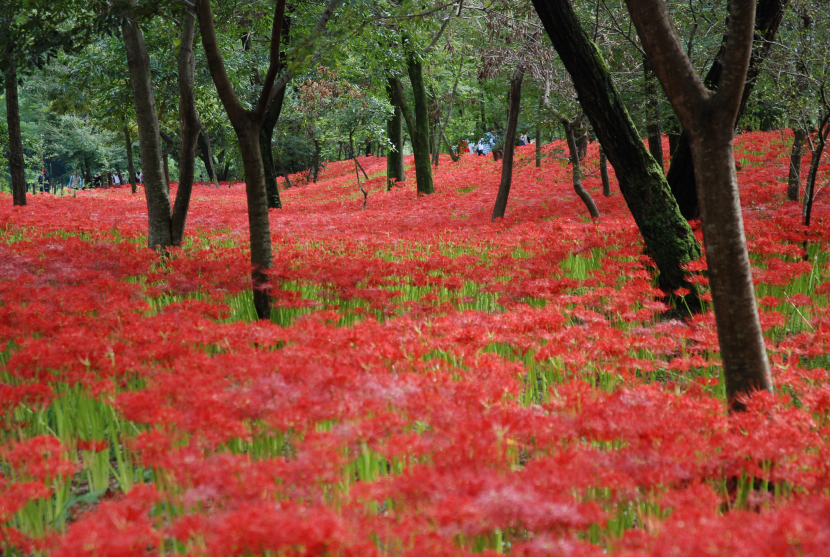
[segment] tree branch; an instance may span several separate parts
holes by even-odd
[[[269,66],[264,81],[261,93],[256,107],[255,112],[258,117],[262,117],[266,112],[268,103],[271,99],[270,93],[280,67],[280,50],[282,30],[285,8],[285,0],[276,0],[271,36],[269,58]]]

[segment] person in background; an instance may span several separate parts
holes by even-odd
[[[93,178],[93,186],[94,188],[98,188],[102,186],[102,180],[100,174],[96,173]]]
[[[529,144],[529,140],[527,135],[523,132],[521,132],[519,136],[519,145],[522,146],[527,145]]]
[[[143,172],[139,171],[137,175],[137,182],[143,184]]]
[[[121,183],[120,176],[118,172],[119,171],[114,171],[112,175],[113,185],[120,185]]]
[[[50,193],[51,185],[51,176],[47,173],[45,169],[43,170],[44,182],[44,189],[45,193]]]
[[[485,155],[493,151],[493,145],[497,142],[497,137],[494,133],[494,129],[490,127],[490,130],[486,133],[484,135],[479,142],[480,148],[480,154]]]

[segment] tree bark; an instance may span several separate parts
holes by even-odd
[[[216,169],[216,164],[213,157],[211,145],[207,129],[203,129],[198,136],[198,155],[203,162],[209,175],[210,180],[214,182],[215,188],[219,188],[219,181]]]
[[[646,119],[649,150],[652,156],[662,169],[664,167],[664,157],[662,148],[660,111],[658,85],[657,81],[647,57],[643,56],[643,62],[646,104]]]
[[[387,134],[392,144],[387,155],[387,189],[391,189],[395,182],[401,182],[406,180],[404,163],[403,158],[403,119],[400,105],[394,91],[394,78],[390,77],[387,81],[387,93],[390,103],[394,108],[394,113],[391,119],[387,123]]]
[[[493,222],[498,218],[503,218],[505,213],[512,181],[513,164],[515,147],[515,139],[517,131],[519,113],[521,106],[521,91],[524,74],[524,68],[520,66],[515,70],[510,83],[510,92],[507,128],[505,135],[501,181],[492,216]]]
[[[815,185],[822,155],[826,147],[827,139],[830,132],[830,105],[823,107],[827,111],[820,116],[820,120],[817,127],[817,134],[815,143],[812,152],[812,156],[805,195],[803,210],[803,221],[805,226],[810,227],[812,209],[815,196]],[[805,240],[805,259],[806,257],[806,242]]]
[[[278,175],[273,155],[272,140],[273,136],[273,132],[280,116],[284,101],[285,93],[285,87],[279,91],[267,112],[260,131],[260,150],[263,161],[266,180],[267,202],[269,208],[282,208],[277,182],[276,180]]]
[[[793,128],[794,138],[791,152],[788,179],[788,200],[793,201],[798,201],[801,187],[801,170],[803,146],[806,138],[806,133],[800,128]]]
[[[9,164],[12,186],[13,206],[25,206],[27,202],[27,187],[25,179],[25,164],[20,121],[16,67],[14,63],[10,63],[4,75],[4,79],[6,98],[7,121],[9,140]]]
[[[134,165],[132,147],[133,145],[129,128],[129,126],[125,119],[124,123],[125,145],[127,154],[128,170],[129,178],[131,186],[131,193],[137,193],[137,186]]]
[[[776,35],[784,13],[785,8],[790,0],[758,0],[756,11],[752,52],[738,111],[732,124],[733,129],[744,111],[750,96]],[[677,148],[672,154],[672,159],[667,178],[673,194],[677,200],[684,218],[691,220],[699,216],[698,197],[696,193],[696,181],[688,133],[684,130],[679,138]],[[728,32],[723,38],[718,52],[703,82],[707,89],[716,90],[720,81],[723,69],[723,62],[727,46]]]
[[[607,158],[604,149],[600,145],[599,154],[599,164],[602,184],[603,186],[603,195],[610,198],[611,194],[610,182],[607,165]]]
[[[599,218],[600,214],[591,196],[584,188],[581,181],[581,168],[579,147],[575,135],[575,130],[581,128],[581,116],[574,121],[571,121],[564,117],[559,116],[565,131],[572,167],[572,180],[575,192],[585,204],[592,218]]]
[[[430,161],[429,142],[429,125],[428,102],[424,80],[422,62],[413,55],[409,55],[407,63],[407,67],[413,91],[415,124],[414,135],[411,129],[410,134],[413,141],[413,146],[416,174],[417,191],[419,195],[434,194],[434,188]]]
[[[137,119],[145,195],[147,201],[149,222],[148,245],[151,249],[162,250],[172,245],[171,213],[168,186],[164,182],[165,178],[162,163],[162,152],[160,142],[160,132],[151,79],[148,56],[142,32],[139,27],[128,19],[123,19],[122,32],[125,44]]]
[[[745,407],[743,398],[758,390],[772,391],[768,360],[758,314],[742,218],[733,151],[733,128],[745,90],[745,79],[752,47],[755,0],[732,0],[730,4],[729,42],[726,49],[717,92],[708,90],[695,71],[676,34],[662,0],[625,0],[631,17],[649,59],[676,113],[689,137],[695,172],[699,179],[697,188],[708,269],[728,402],[731,409],[739,410]]]
[[[178,56],[178,82],[180,93],[179,110],[181,137],[179,156],[179,183],[172,215],[172,240],[174,245],[181,245],[183,238],[192,191],[195,172],[196,149],[201,127],[201,123],[196,110],[194,90],[195,59],[192,46],[195,34],[195,18],[187,12],[183,19],[183,27]]]
[[[620,189],[643,237],[647,249],[660,271],[660,286],[668,291],[683,287],[693,290],[693,286],[685,278],[686,273],[680,266],[700,257],[700,249],[690,226],[682,216],[670,191],[663,172],[643,144],[600,53],[583,29],[568,0],[532,0],[537,12],[562,61],[572,77],[581,105],[616,172]]]
[[[415,161],[417,190],[419,195],[433,192],[431,169],[428,147],[428,123],[424,117],[420,129],[419,127],[417,115],[413,115],[409,108],[404,95],[402,84],[398,78],[393,78],[393,86],[401,112],[408,129],[413,148]]]

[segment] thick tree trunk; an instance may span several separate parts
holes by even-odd
[[[417,191],[419,195],[433,194],[434,190],[429,151],[429,125],[428,102],[424,80],[422,62],[413,55],[408,58],[407,67],[413,91],[414,105],[414,130],[410,129],[410,135],[412,139],[416,173]]]
[[[198,136],[198,156],[203,162],[209,175],[210,180],[214,183],[214,185],[218,190],[219,186],[218,183],[219,181],[216,169],[216,164],[213,157],[212,149],[207,130],[203,129]]]
[[[599,218],[600,214],[590,194],[584,189],[581,179],[581,169],[579,147],[574,132],[576,129],[580,129],[578,122],[572,122],[562,119],[563,128],[564,127],[572,165],[572,180],[575,192],[585,204],[592,218]]]
[[[195,59],[192,48],[195,32],[195,18],[187,12],[184,17],[182,34],[178,56],[178,81],[180,93],[179,110],[181,137],[179,156],[179,183],[172,215],[172,239],[174,245],[181,245],[184,235],[186,220],[190,202],[195,171],[196,148],[201,127],[201,123],[196,110],[194,88]]]
[[[273,132],[279,119],[284,101],[285,93],[285,87],[278,92],[267,112],[260,131],[260,151],[264,166],[266,188],[267,194],[267,202],[269,208],[282,208],[276,179],[278,175],[273,155],[272,144]]]
[[[254,123],[250,122],[247,128],[236,129],[244,165],[250,236],[254,305],[259,319],[270,319],[270,294],[267,273],[272,265],[272,251],[264,169],[259,148],[259,130]]]
[[[404,163],[403,158],[403,119],[400,106],[394,91],[393,78],[389,78],[387,82],[387,93],[390,102],[394,108],[394,113],[391,119],[387,123],[387,134],[394,148],[390,148],[387,157],[387,188],[391,189],[395,182],[401,182],[406,180]]]
[[[659,100],[658,83],[647,57],[643,56],[643,61],[646,104],[646,121],[649,150],[652,156],[662,169],[664,166],[664,159],[661,136],[662,132],[661,127],[660,107]]]
[[[584,160],[587,155],[587,151],[589,143],[589,133],[588,126],[584,125],[581,129],[582,133],[576,140],[577,150],[580,160]]]
[[[790,159],[790,163],[788,177],[788,200],[793,201],[798,201],[801,187],[801,170],[803,147],[806,137],[805,132],[799,128],[793,128],[794,137]]]
[[[582,28],[579,21],[568,0],[533,0],[534,5],[554,46],[573,80],[583,109],[588,117],[598,138],[615,170],[620,189],[643,237],[647,249],[660,271],[660,285],[667,290],[683,287],[692,289],[681,266],[700,257],[700,249],[689,224],[684,220],[670,191],[663,172],[645,147],[626,109],[610,74],[597,48]]]
[[[603,186],[603,195],[610,198],[611,194],[610,182],[607,165],[607,158],[604,150],[600,145],[599,154],[599,164],[602,184]]]
[[[676,151],[679,143],[680,138],[680,134],[674,133],[668,133],[669,145],[669,156],[673,158]]]
[[[4,75],[4,80],[6,97],[7,119],[9,142],[9,165],[12,184],[13,206],[25,206],[27,202],[26,194],[27,188],[25,177],[25,164],[20,121],[16,67],[12,62]]]
[[[784,14],[784,9],[790,0],[757,0],[752,54],[739,109],[732,127],[738,122],[742,115],[775,37]],[[678,142],[677,148],[672,154],[672,159],[667,178],[673,194],[677,200],[682,214],[687,219],[693,219],[699,216],[698,198],[696,192],[696,181],[688,134],[684,130]],[[704,79],[704,85],[710,90],[716,90],[721,79],[728,35],[724,35],[718,52],[709,71]]]
[[[125,144],[127,156],[128,170],[129,178],[131,186],[131,193],[137,193],[137,186],[134,168],[133,154],[132,149],[133,145],[128,124],[127,124],[125,120],[124,124]]]
[[[757,390],[772,390],[768,361],[757,308],[742,218],[733,150],[734,123],[746,91],[745,78],[752,49],[755,0],[734,0],[730,2],[729,43],[724,55],[723,74],[716,94],[710,91],[696,73],[673,28],[663,0],[626,0],[631,17],[646,52],[675,111],[690,139],[694,169],[698,179],[698,196],[708,271],[728,403],[731,409],[743,409],[745,404],[741,397],[750,395]]]
[[[502,167],[501,181],[492,216],[492,220],[503,218],[505,213],[512,181],[513,163],[515,147],[515,139],[517,131],[518,119],[521,106],[521,91],[524,74],[524,68],[520,66],[515,70],[510,83],[510,92],[508,120],[504,144],[504,155]]]
[[[163,249],[172,245],[171,213],[168,187],[165,183],[165,177],[162,165],[162,154],[159,127],[151,79],[148,56],[142,32],[138,26],[125,19],[122,25],[122,32],[125,43],[139,133],[139,139],[145,194],[147,200],[149,221],[148,246],[153,249]]]

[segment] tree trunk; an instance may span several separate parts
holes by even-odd
[[[313,184],[318,182],[321,160],[320,162],[321,150],[321,146],[319,140],[315,139],[314,141],[315,151],[314,149],[313,176]]]
[[[171,213],[168,186],[164,184],[165,177],[162,165],[162,152],[160,142],[160,134],[149,66],[149,60],[142,32],[139,27],[125,18],[122,24],[122,32],[125,44],[138,125],[140,149],[145,192],[148,208],[149,225],[148,236],[148,246],[153,249],[164,249],[172,244]]]
[[[410,135],[413,141],[413,147],[415,162],[417,190],[419,195],[432,194],[434,190],[429,154],[429,125],[428,102],[423,76],[422,62],[413,55],[408,57],[407,69],[413,89],[415,129],[410,131]]]
[[[387,188],[391,189],[395,182],[401,182],[406,180],[403,156],[403,119],[400,106],[394,91],[393,78],[387,79],[387,92],[390,102],[394,108],[394,112],[393,117],[387,122],[387,134],[392,144],[387,155]]]
[[[211,145],[207,129],[203,129],[198,136],[198,155],[203,162],[209,175],[210,180],[212,181],[217,189],[219,188],[219,181],[216,169],[216,164],[213,157]]]
[[[739,108],[732,126],[738,122],[744,111],[758,76],[763,68],[763,63],[774,41],[787,4],[790,0],[758,0],[756,11],[752,53]],[[699,217],[698,197],[696,193],[696,182],[688,133],[684,130],[679,139],[676,150],[672,154],[672,160],[667,177],[671,190],[679,205],[681,212],[685,218],[690,220]],[[708,90],[716,90],[721,79],[728,33],[722,39],[721,45],[709,71],[704,80],[704,84]]]
[[[643,59],[646,105],[646,119],[649,150],[652,156],[662,169],[664,167],[664,158],[662,146],[661,132],[661,124],[658,83],[647,57],[645,55]]]
[[[27,202],[27,187],[25,179],[25,164],[20,122],[17,75],[14,63],[10,63],[4,77],[6,97],[7,119],[9,142],[9,165],[12,185],[13,201],[13,206],[25,206]]]
[[[815,195],[815,185],[822,155],[826,147],[827,138],[830,133],[830,105],[825,107],[827,112],[821,117],[818,125],[816,140],[812,152],[812,156],[805,195],[803,210],[803,221],[805,226],[810,227],[812,209]],[[807,247],[805,242],[805,252]]]
[[[607,158],[604,149],[600,145],[599,154],[599,164],[601,177],[603,188],[603,195],[610,198],[611,194],[610,182],[607,165]]]
[[[533,0],[534,5],[556,50],[573,79],[582,107],[589,119],[598,138],[615,170],[620,189],[643,237],[647,249],[660,271],[660,284],[666,291],[684,287],[693,290],[693,286],[685,280],[686,273],[680,266],[700,257],[700,249],[689,224],[684,220],[670,191],[663,172],[648,152],[626,110],[615,84],[597,48],[582,28],[579,21],[568,0]]]
[[[676,152],[680,137],[680,134],[674,133],[668,133],[669,145],[669,156],[673,158],[675,152]]]
[[[425,113],[421,119],[417,114],[413,115],[408,106],[405,98],[401,82],[398,78],[393,78],[393,85],[404,120],[406,122],[413,148],[415,161],[417,190],[419,195],[433,193],[430,159],[428,149],[428,121]],[[422,98],[425,105],[426,97],[422,80],[420,81]],[[420,68],[420,63],[410,60]],[[420,75],[418,71],[412,71],[416,76]]]
[[[589,133],[588,126],[584,125],[581,129],[585,131],[576,139],[577,150],[580,160],[584,160],[587,155],[587,151],[589,143]]]
[[[183,19],[183,27],[178,56],[178,81],[180,93],[179,110],[181,137],[179,156],[179,183],[172,215],[172,240],[174,245],[182,245],[186,221],[192,190],[195,172],[196,149],[201,127],[201,123],[196,110],[194,87],[195,57],[192,49],[195,32],[195,18],[186,12]]]
[[[279,119],[284,101],[285,93],[285,87],[278,92],[267,112],[260,131],[260,150],[264,166],[268,208],[282,208],[277,181],[277,172],[273,154],[272,144],[273,132]]]
[[[562,123],[564,127],[572,165],[572,178],[574,189],[577,194],[585,204],[592,218],[599,218],[600,214],[591,196],[584,188],[581,181],[581,169],[579,147],[577,143],[574,131],[580,128],[578,119],[576,122],[571,122],[563,118]]]
[[[521,106],[521,90],[524,73],[524,68],[520,66],[515,70],[510,83],[510,96],[507,128],[505,136],[501,181],[492,216],[492,220],[503,218],[505,213],[512,181],[513,163],[515,147],[515,139],[517,131],[519,113]]]
[[[790,159],[790,163],[788,177],[788,200],[793,201],[798,201],[801,185],[801,169],[803,146],[806,138],[806,134],[801,128],[793,128],[794,137]]]
[[[537,168],[541,168],[542,156],[542,131],[540,123],[541,119],[541,111],[543,104],[543,100],[541,97],[537,110],[535,136],[535,165]]]
[[[272,265],[272,251],[264,168],[259,147],[260,131],[253,121],[244,127],[235,128],[238,138],[244,166],[250,237],[254,305],[259,319],[270,319],[270,287],[267,274]]]
[[[133,145],[128,125],[125,120],[124,125],[125,143],[127,155],[128,171],[131,188],[131,193],[137,193],[137,187],[134,166],[132,147]]]
[[[712,93],[698,76],[676,35],[663,0],[625,0],[644,48],[667,95],[690,140],[695,173],[699,179],[697,188],[708,271],[728,402],[731,409],[743,409],[745,405],[741,397],[750,395],[757,390],[772,390],[768,361],[758,313],[743,225],[733,150],[734,123],[746,89],[744,82],[752,49],[755,0],[732,0],[730,4],[729,33],[730,39],[724,56],[723,73],[717,92]]]

